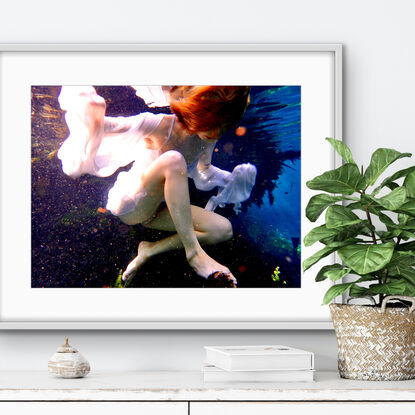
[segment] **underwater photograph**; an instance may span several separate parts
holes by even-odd
[[[265,86],[31,86],[31,288],[301,288],[301,87],[296,85]]]

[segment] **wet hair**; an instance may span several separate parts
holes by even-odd
[[[173,86],[170,91],[170,108],[184,128],[192,134],[207,131],[218,128],[228,129],[237,125],[242,118],[249,102],[249,97],[250,87],[244,86]]]

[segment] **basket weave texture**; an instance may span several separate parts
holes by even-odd
[[[341,304],[329,304],[338,344],[338,365],[340,377],[359,380],[405,380],[415,378],[415,313],[409,313],[408,308],[401,307],[393,308],[387,308],[384,314],[379,307]]]

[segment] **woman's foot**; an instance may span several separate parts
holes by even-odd
[[[129,263],[121,278],[125,288],[131,283],[131,282],[138,270],[151,256],[151,247],[154,243],[143,241],[139,244],[137,256]]]
[[[231,274],[229,273],[215,272],[208,277],[207,282],[208,282],[207,286],[210,287],[235,288],[237,287],[237,281],[235,277]]]
[[[210,278],[219,279],[225,279],[229,282],[229,286],[236,287],[237,281],[228,268],[222,265],[207,255],[204,251],[200,251],[189,258],[188,259],[189,264],[194,270],[198,275],[206,279]]]

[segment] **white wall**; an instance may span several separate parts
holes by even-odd
[[[0,0],[0,43],[75,43],[79,42],[136,43],[221,43],[342,43],[344,47],[344,139],[354,152],[357,163],[367,162],[370,154],[377,147],[391,147],[403,151],[415,151],[415,81],[415,26],[413,22],[415,3],[411,0],[286,0],[282,1],[250,0],[211,0],[207,1],[161,0],[144,2],[123,0],[75,0],[60,2],[53,0],[21,1]],[[67,334],[72,344],[80,349],[97,370],[179,369],[198,370],[203,356],[202,346],[208,344],[249,344],[280,343],[315,351],[317,369],[337,369],[335,333],[328,331],[201,331],[83,332],[9,331],[0,333],[0,370],[12,369],[43,370],[48,359]]]

